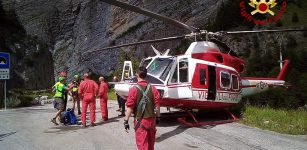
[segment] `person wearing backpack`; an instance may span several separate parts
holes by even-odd
[[[58,109],[57,110],[57,112],[54,118],[50,119],[52,120],[50,121],[56,125],[58,125],[57,120],[56,122],[56,118],[59,118],[60,121],[60,118],[61,112],[65,111],[64,96],[64,92],[68,90],[68,89],[65,85],[65,79],[66,81],[65,77],[59,77],[59,82],[56,83],[53,88],[55,92],[54,99],[54,108]]]
[[[158,91],[155,87],[151,85],[145,80],[147,75],[147,69],[144,67],[139,67],[137,73],[137,78],[138,82],[136,86],[130,88],[126,104],[127,108],[126,113],[124,119],[124,126],[127,133],[130,128],[128,121],[133,112],[135,117],[134,121],[135,129],[136,143],[138,150],[154,150],[155,139],[156,131],[156,125],[160,120],[160,95]]]

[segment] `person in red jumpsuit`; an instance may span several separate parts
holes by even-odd
[[[102,119],[103,121],[107,121],[108,119],[108,110],[107,106],[108,96],[107,94],[108,90],[108,86],[106,82],[104,81],[104,77],[101,76],[99,79],[100,83],[99,92],[99,94],[98,94],[100,98],[100,106]]]
[[[124,119],[124,125],[127,133],[130,128],[128,122],[129,118],[133,112],[135,114],[135,118],[134,122],[135,128],[136,143],[138,150],[154,150],[155,139],[156,131],[156,122],[159,122],[160,116],[160,97],[159,93],[155,87],[149,84],[150,87],[148,87],[150,92],[147,92],[148,100],[144,113],[143,118],[140,116],[142,116],[139,110],[137,110],[137,107],[143,95],[143,93],[139,87],[143,88],[141,89],[146,89],[148,84],[146,80],[145,79],[147,75],[147,69],[144,67],[139,67],[137,74],[138,85],[140,85],[138,87],[134,86],[135,87],[130,88],[126,104],[127,108],[126,113]],[[138,125],[137,127],[139,119],[140,121],[139,127]]]
[[[96,100],[95,100],[98,93],[98,86],[96,82],[90,79],[89,80],[89,75],[90,74],[86,73],[84,75],[84,81],[81,82],[78,91],[79,96],[82,100],[82,108],[81,119],[83,127],[86,127],[86,118],[87,108],[89,104],[90,110],[90,116],[91,126],[95,126],[95,114],[96,104]]]

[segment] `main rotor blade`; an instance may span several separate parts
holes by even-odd
[[[165,38],[150,40],[137,42],[126,44],[119,45],[115,46],[107,47],[104,48],[91,51],[84,52],[86,53],[90,53],[104,50],[117,48],[129,46],[144,44],[149,43],[154,43],[168,41],[180,39],[182,39],[186,37],[187,36],[183,35],[181,36],[169,37]]]
[[[158,20],[160,20],[178,27],[183,28],[191,32],[199,32],[199,29],[195,27],[190,26],[181,22],[156,13],[150,11],[146,9],[142,8],[132,5],[122,2],[115,0],[100,0],[111,5],[117,6],[127,10],[142,14],[146,16],[148,16],[154,18]]]
[[[221,31],[216,33],[227,34],[238,34],[253,33],[267,33],[282,32],[290,32],[303,31],[307,31],[307,30],[301,29],[285,29],[281,30],[264,30],[248,31]]]

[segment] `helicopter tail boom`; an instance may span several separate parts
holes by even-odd
[[[247,96],[259,93],[266,91],[271,88],[277,87],[280,86],[287,87],[290,85],[285,84],[285,80],[289,67],[289,60],[285,60],[284,63],[285,61],[284,65],[279,74],[276,78],[264,78],[246,77],[242,77],[241,84],[242,82],[242,96]]]

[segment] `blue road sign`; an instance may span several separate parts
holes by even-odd
[[[3,69],[9,69],[10,67],[10,54],[8,53],[0,52],[0,68]]]

